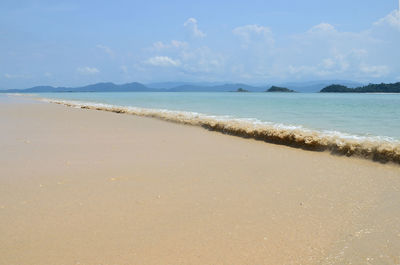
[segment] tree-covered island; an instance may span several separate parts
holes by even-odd
[[[379,84],[370,84],[365,86],[353,88],[349,88],[345,86],[341,85],[336,85],[336,84],[328,86],[324,88],[319,92],[324,93],[400,93],[400,82],[396,82],[398,83],[387,84],[383,83]]]
[[[272,86],[265,92],[297,92],[295,91],[284,87]]]

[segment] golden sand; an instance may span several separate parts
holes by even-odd
[[[96,265],[163,264],[400,264],[400,169],[399,165],[383,164],[355,158],[338,157],[326,153],[306,151],[207,131],[197,127],[187,126],[143,117],[84,109],[74,109],[63,106],[20,99],[5,100],[3,96],[0,101],[0,264],[13,265],[81,264]]]

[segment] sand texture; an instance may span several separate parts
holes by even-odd
[[[70,265],[191,264],[252,264],[400,264],[400,166],[292,148],[205,130],[199,127],[177,124],[145,117],[86,109],[79,109],[25,99],[0,96],[0,265]]]

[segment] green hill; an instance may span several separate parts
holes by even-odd
[[[324,93],[400,93],[400,82],[396,82],[398,83],[387,84],[383,83],[379,84],[370,84],[365,86],[354,88],[349,88],[345,86],[341,85],[331,85],[324,88],[319,92]]]
[[[295,92],[295,91],[284,87],[272,86],[265,92]]]

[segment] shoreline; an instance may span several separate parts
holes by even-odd
[[[295,128],[291,126],[278,125],[270,125],[267,123],[255,124],[242,119],[223,119],[213,116],[196,113],[181,111],[176,111],[120,106],[107,104],[66,100],[43,98],[37,98],[38,100],[50,103],[60,104],[70,107],[97,110],[155,118],[176,123],[201,127],[210,131],[214,131],[229,135],[253,139],[273,144],[288,146],[300,149],[319,152],[329,152],[334,155],[346,156],[347,157],[353,156],[373,161],[374,162],[400,164],[400,142],[396,141],[390,142],[377,137],[350,137],[344,134],[334,132],[324,133],[307,129]]]
[[[86,264],[333,264],[364,263],[368,260],[386,264],[396,263],[400,258],[400,171],[398,165],[374,163],[362,159],[333,156],[328,153],[309,152],[289,147],[229,136],[195,127],[142,117],[74,108],[22,98],[0,101],[0,121],[4,126],[0,133],[0,224],[2,236],[0,240],[0,263],[15,265]]]

